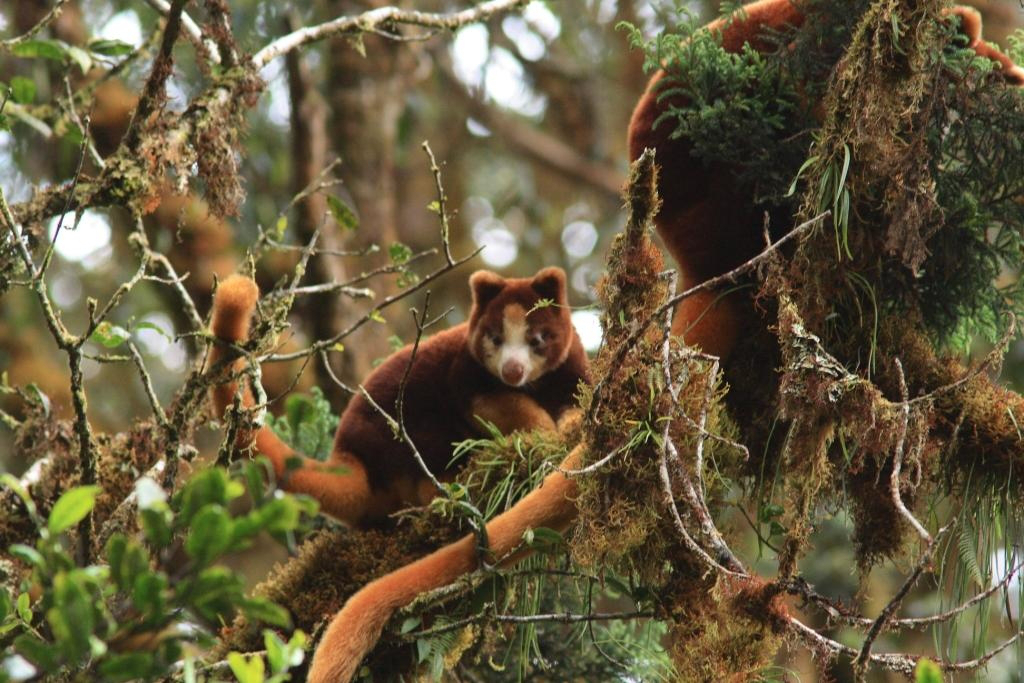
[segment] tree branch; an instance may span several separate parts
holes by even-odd
[[[248,62],[257,71],[274,59],[304,45],[335,36],[372,32],[383,27],[400,24],[452,31],[468,24],[484,21],[494,16],[519,9],[527,4],[528,0],[489,0],[474,7],[450,14],[410,11],[391,6],[370,10],[359,15],[342,17],[316,26],[301,28],[275,40],[254,54]]]

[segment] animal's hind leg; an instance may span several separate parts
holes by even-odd
[[[364,465],[349,453],[333,452],[328,462],[320,462],[300,455],[290,450],[275,449],[276,443],[261,443],[266,438],[262,430],[257,436],[257,450],[270,457],[279,485],[288,492],[309,495],[320,503],[321,511],[351,525],[358,525],[364,520],[371,506],[372,498],[368,479]]]

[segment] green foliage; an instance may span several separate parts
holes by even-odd
[[[534,553],[507,570],[497,570],[468,596],[445,605],[442,613],[426,619],[416,613],[400,623],[400,635],[412,645],[412,662],[435,680],[460,657],[473,672],[485,671],[488,681],[548,680],[555,670],[557,680],[613,680],[625,673],[647,680],[671,680],[671,666],[660,642],[666,627],[652,620],[639,624],[626,620],[570,623],[491,621],[491,614],[525,618],[540,614],[584,614],[597,611],[596,604],[616,604],[628,609],[652,609],[652,593],[644,587],[609,571],[599,578],[579,569],[569,560],[567,539],[557,530],[540,527],[525,530],[521,545]],[[537,486],[566,455],[566,445],[546,432],[502,434],[492,425],[483,423],[489,437],[464,441],[456,446],[454,457],[469,459],[449,499],[438,497],[430,507],[430,512],[477,522],[503,513]],[[444,629],[468,619],[470,625]],[[485,664],[468,664],[471,659]]]
[[[272,416],[268,416],[268,424],[278,436],[295,449],[313,458],[323,461],[330,455],[339,418],[331,412],[330,405],[318,387],[313,387],[309,395],[292,394],[286,399],[284,415],[276,418]]]
[[[996,76],[984,76],[991,66],[966,49],[950,49],[944,61],[956,73],[965,73],[963,80],[945,81],[944,104],[934,115],[928,138],[935,158],[936,194],[945,222],[929,244],[932,253],[919,280],[920,302],[925,318],[937,332],[948,332],[954,341],[966,344],[973,332],[981,332],[991,339],[997,338],[1009,312],[1024,313],[1024,293],[1017,277],[1007,284],[997,284],[997,279],[1004,268],[1019,272],[1024,265],[1024,146],[1024,96],[1019,89],[1005,87]]]
[[[62,494],[44,521],[31,507],[39,536],[34,546],[14,545],[8,552],[32,570],[15,594],[0,589],[0,632],[4,639],[4,660],[19,654],[41,674],[56,675],[69,671],[109,681],[156,678],[167,674],[182,658],[186,644],[209,645],[216,630],[239,612],[284,629],[290,624],[289,614],[270,601],[246,596],[241,577],[217,562],[226,554],[249,545],[258,533],[268,532],[279,537],[297,531],[303,518],[315,513],[315,503],[284,495],[265,500],[256,497],[253,509],[245,513],[231,513],[227,505],[245,491],[244,479],[260,481],[256,463],[246,463],[237,480],[218,467],[198,472],[170,501],[156,482],[143,477],[136,487],[141,538],[117,531],[110,536],[103,553],[106,563],[78,566],[66,536],[92,510],[102,489],[96,486],[75,487]],[[287,681],[287,669],[300,661],[305,638],[299,633],[287,644],[268,634],[269,677],[263,676],[263,664],[244,663],[239,681]],[[182,539],[187,561],[179,555],[177,539]]]
[[[122,327],[111,323],[107,321],[102,321],[96,328],[90,337],[90,341],[96,342],[107,348],[114,348],[122,344],[130,337],[130,333]]]
[[[286,644],[272,631],[264,630],[264,639],[266,650],[265,660],[260,654],[246,656],[238,652],[228,653],[227,662],[238,683],[280,683],[291,680],[288,670],[302,663],[308,643],[307,636],[301,631],[296,631]]]
[[[11,52],[15,56],[27,59],[35,59],[39,58],[77,66],[83,74],[89,72],[97,58],[103,58],[115,53],[126,54],[121,46],[126,45],[117,41],[98,41],[91,43],[87,49],[65,43],[64,41],[51,39],[31,39],[18,42],[12,47]]]
[[[658,95],[668,107],[654,125],[671,127],[671,136],[686,143],[695,157],[735,174],[735,182],[769,212],[776,231],[793,225],[797,185],[811,181],[814,211],[831,210],[836,231],[836,253],[813,255],[844,263],[847,276],[859,279],[823,313],[838,336],[874,332],[879,313],[920,316],[939,342],[963,346],[977,333],[994,339],[1006,323],[1008,313],[1024,314],[1024,293],[1018,283],[996,284],[1000,272],[1024,269],[1024,144],[1024,96],[1018,88],[1006,87],[990,62],[969,49],[951,21],[937,28],[946,49],[925,55],[935,76],[923,122],[923,144],[914,158],[928,158],[926,178],[912,179],[915,193],[933,193],[936,211],[929,214],[889,214],[891,197],[885,194],[887,178],[864,177],[864,154],[873,154],[843,144],[828,159],[807,153],[821,126],[809,110],[823,95],[832,68],[850,44],[852,30],[865,8],[865,3],[834,3],[812,0],[805,7],[807,18],[801,29],[786,29],[766,40],[785,49],[757,52],[748,46],[736,53],[726,53],[713,32],[697,31],[689,20],[647,42],[639,29],[625,24],[631,44],[644,50],[645,69],[666,69]],[[881,240],[892,240],[897,231],[926,236],[923,266],[911,268],[894,246],[886,247],[887,257],[879,259]],[[1020,33],[1011,39],[1011,54],[1023,54],[1024,37]],[[868,320],[855,320],[857,311],[875,310]],[[898,25],[891,30],[896,38],[904,34]],[[923,221],[909,228],[894,223]],[[904,131],[909,139],[919,132]]]
[[[915,683],[942,683],[944,679],[942,675],[941,670],[937,664],[927,659],[921,659],[916,666],[914,676]]]
[[[388,252],[393,266],[398,274],[398,278],[396,284],[399,288],[405,288],[415,284],[420,280],[418,274],[409,267],[410,263],[414,256],[413,250],[408,246],[400,242],[394,242],[388,248]]]
[[[801,162],[806,145],[800,145],[801,134],[808,143],[809,114],[800,103],[794,79],[781,60],[770,54],[761,53],[746,45],[739,53],[729,53],[721,48],[718,35],[707,31],[697,31],[695,22],[683,11],[684,21],[647,42],[639,29],[626,23],[619,25],[628,32],[631,45],[644,51],[646,72],[664,67],[666,74],[659,82],[658,99],[667,106],[653,126],[671,128],[670,138],[684,140],[692,147],[691,153],[702,160],[737,165],[740,183],[753,186],[758,200],[777,200],[781,189],[793,179],[792,169]]]
[[[355,211],[335,195],[327,195],[328,208],[338,225],[348,231],[356,231],[359,225],[359,221]]]
[[[15,102],[22,104],[31,104],[35,98],[36,92],[36,86],[33,80],[20,76],[16,76],[11,79],[10,89],[11,87],[11,94]]]
[[[89,514],[95,505],[96,497],[100,491],[100,486],[82,486],[68,490],[57,500],[52,509],[47,524],[47,529],[50,534],[59,534],[71,528]]]

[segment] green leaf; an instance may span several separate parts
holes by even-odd
[[[274,498],[258,510],[258,514],[262,529],[271,533],[282,533],[295,530],[299,525],[301,510],[295,499],[291,497]]]
[[[150,571],[139,574],[134,583],[132,594],[132,602],[147,618],[160,618],[164,613],[166,605],[165,591],[168,587],[168,581],[165,575]]]
[[[281,628],[288,628],[291,624],[291,617],[287,610],[273,602],[263,598],[251,598],[243,601],[240,606],[242,611],[250,621],[257,621]]]
[[[91,653],[90,637],[93,633],[96,621],[91,597],[85,587],[83,577],[79,571],[58,573],[54,578],[53,597],[54,606],[46,611],[46,619],[65,658],[75,662],[83,659]]]
[[[328,207],[333,217],[338,224],[349,231],[355,231],[359,225],[359,221],[357,216],[350,206],[334,195],[327,195],[327,199]]]
[[[123,534],[115,534],[109,540],[106,547],[106,555],[111,577],[117,587],[124,592],[133,588],[138,576],[149,571],[149,556],[147,551],[134,541],[129,541]]]
[[[350,45],[361,57],[366,58],[367,54],[365,46],[364,37],[362,33],[358,33],[348,37],[347,39]]]
[[[128,540],[123,534],[117,533],[111,536],[105,546],[105,555],[110,569],[111,577],[119,587],[123,586],[122,573],[122,565],[128,545]]]
[[[148,329],[156,332],[169,341],[173,341],[173,340],[170,334],[158,325],[152,322],[146,321],[137,322],[133,327],[133,332],[142,329]]]
[[[90,341],[96,342],[107,348],[114,348],[122,344],[130,338],[130,333],[122,327],[113,324],[103,320],[96,328],[90,337]]]
[[[400,629],[400,634],[405,634],[409,633],[419,626],[422,622],[421,617],[407,617],[402,623]]]
[[[421,638],[416,640],[417,660],[417,664],[422,664],[430,655],[432,649],[430,640],[425,638]]]
[[[11,53],[16,56],[26,58],[30,58],[41,57],[52,60],[62,62],[67,51],[67,45],[61,41],[53,40],[26,40],[14,46]]]
[[[251,656],[247,658],[238,652],[233,651],[228,654],[227,662],[239,683],[262,683],[265,679],[265,667],[262,658],[258,656]]]
[[[407,263],[413,254],[412,249],[403,243],[395,242],[388,249],[390,258],[394,264],[399,265]]]
[[[36,85],[33,80],[22,76],[14,76],[11,80],[11,94],[15,102],[26,105],[30,104],[34,101],[36,93]]]
[[[175,585],[176,593],[188,606],[199,614],[201,618],[214,621],[222,620],[233,614],[244,600],[244,586],[241,578],[230,570],[222,566],[214,566],[201,571],[199,575],[184,578]]]
[[[113,683],[137,679],[147,678],[154,669],[153,654],[146,652],[138,652],[134,653],[115,654],[101,662],[99,666],[99,671],[102,675],[102,680],[106,683]]]
[[[148,541],[157,549],[163,549],[170,545],[173,536],[169,521],[170,520],[169,511],[162,509],[150,508],[139,511],[144,532]]]
[[[78,66],[83,74],[87,73],[91,70],[93,62],[92,58],[88,51],[74,45],[70,45],[66,47],[68,57]]]
[[[608,587],[622,595],[632,597],[633,592],[630,586],[629,586],[616,576],[611,574],[607,574],[604,579]]]
[[[288,667],[287,655],[286,651],[287,645],[272,631],[266,628],[263,633],[267,659],[271,673],[280,673],[286,671]]]
[[[27,592],[23,592],[18,596],[17,603],[17,612],[20,619],[24,622],[30,624],[32,621],[32,613],[30,605],[30,597]]]
[[[21,655],[36,667],[46,672],[54,671],[58,663],[59,652],[52,645],[35,636],[28,634],[22,634],[15,639],[13,645],[16,652]]]
[[[131,44],[115,39],[94,39],[88,43],[88,49],[97,54],[114,57],[127,55],[133,52],[135,48]]]
[[[287,645],[289,659],[288,663],[290,667],[299,666],[303,661],[305,657],[305,652],[308,642],[308,636],[301,630],[295,630]]]
[[[289,396],[285,403],[285,412],[282,417],[269,420],[269,424],[276,434],[296,450],[321,461],[326,460],[333,448],[334,437],[338,422],[338,417],[332,413],[330,403],[324,398],[321,389],[314,387],[310,395],[296,394]]]
[[[49,417],[52,410],[52,404],[48,396],[40,389],[38,385],[34,383],[29,383],[28,388],[32,394],[32,398],[37,404],[43,408],[44,414],[45,417]]]
[[[539,528],[528,529],[529,535],[527,539],[527,532],[523,533],[524,542],[530,547],[536,550],[549,552],[564,545],[564,540],[562,534],[552,529],[544,527],[537,527]]]
[[[444,651],[439,649],[438,651],[434,652],[431,664],[431,674],[432,680],[439,681],[444,671]]]
[[[937,664],[927,659],[923,658],[919,660],[915,670],[915,683],[943,683],[943,678],[941,670]]]
[[[94,507],[97,497],[101,490],[98,485],[76,487],[64,493],[55,504],[50,514],[47,525],[49,530],[52,534],[60,534],[78,523],[88,515]]]
[[[75,146],[79,146],[84,139],[84,135],[82,129],[76,122],[68,120],[64,122],[65,133],[62,139],[71,145]]]
[[[213,467],[204,470],[193,476],[180,494],[176,498],[178,513],[176,524],[186,528],[192,523],[192,517],[207,505],[214,504],[224,506],[232,499],[245,492],[245,486],[237,482],[232,482],[222,468]]]
[[[0,476],[0,484],[14,491],[26,507],[33,518],[36,518],[36,505],[26,489],[21,483],[19,479],[8,473],[5,473]]]
[[[759,517],[760,521],[765,522],[771,521],[774,518],[780,517],[784,513],[784,509],[779,505],[770,503],[762,506],[760,512]]]
[[[232,545],[232,531],[233,523],[226,511],[220,505],[210,505],[202,509],[193,519],[190,525],[190,532],[185,543],[186,551],[201,565],[206,565],[224,553]]]

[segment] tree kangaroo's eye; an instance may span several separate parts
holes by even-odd
[[[503,337],[500,333],[492,332],[494,331],[488,333],[488,339],[496,346],[500,346],[503,342]]]

